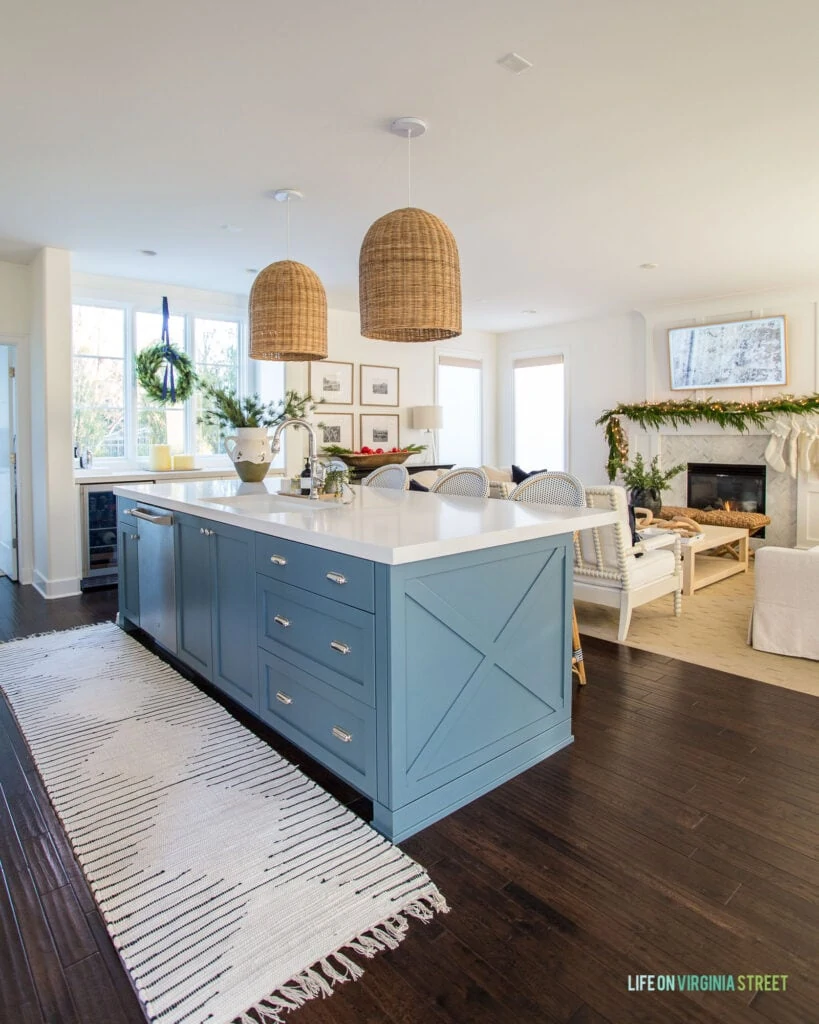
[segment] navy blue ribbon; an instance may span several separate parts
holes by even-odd
[[[171,402],[176,403],[176,391],[174,369],[178,356],[171,346],[169,331],[169,310],[168,297],[164,296],[162,302],[162,310],[163,322],[161,340],[165,343],[164,354],[166,364],[162,387],[162,400],[166,400],[170,391]]]

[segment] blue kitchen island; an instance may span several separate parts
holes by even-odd
[[[373,801],[373,826],[396,843],[569,744],[571,740],[571,650],[572,532],[613,521],[613,513],[584,509],[550,509],[518,503],[361,488],[351,506],[278,495],[275,481],[250,485],[232,479],[118,487],[119,621],[123,628],[141,627],[167,651]]]

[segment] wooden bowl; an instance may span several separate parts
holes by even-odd
[[[361,469],[367,469],[372,470],[390,464],[403,464],[413,452],[386,452],[379,454],[345,454],[337,456],[349,466]]]

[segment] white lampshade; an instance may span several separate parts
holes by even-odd
[[[411,409],[412,427],[415,429],[426,430],[435,430],[443,428],[443,407],[435,405],[414,407]]]

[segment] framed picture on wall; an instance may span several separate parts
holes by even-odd
[[[315,399],[320,400],[327,404],[334,404],[349,405],[353,404],[353,385],[354,367],[353,363],[322,360],[310,362],[310,392]]]
[[[360,369],[360,404],[367,406],[399,406],[399,369],[395,367],[389,367],[361,364]]]
[[[315,413],[317,421],[317,439],[320,447],[331,445],[339,446],[354,450],[354,418],[352,413],[331,413],[320,410]]]
[[[360,448],[367,446],[374,449],[382,448],[387,451],[394,447],[399,447],[399,416],[395,414],[360,414]]]
[[[784,316],[769,317],[675,328],[668,330],[671,385],[672,390],[783,385],[787,383],[786,322]]]

